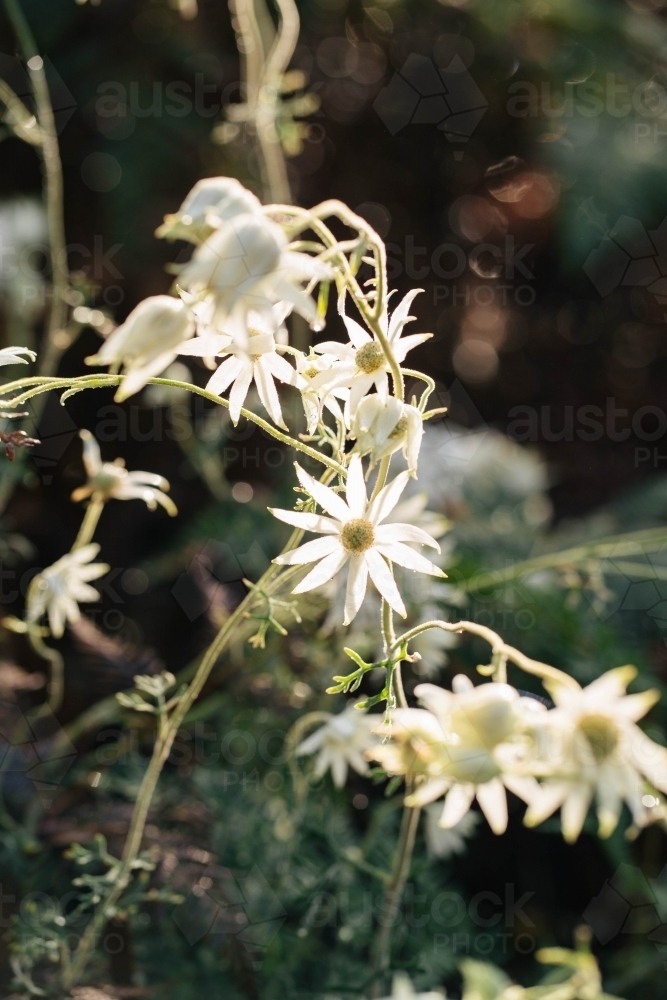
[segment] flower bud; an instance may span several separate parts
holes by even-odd
[[[188,194],[177,213],[166,215],[163,224],[156,231],[156,236],[170,240],[181,239],[194,243],[204,242],[214,231],[220,222],[228,221],[238,215],[257,212],[261,209],[261,202],[236,179],[225,177],[213,177],[200,180]]]

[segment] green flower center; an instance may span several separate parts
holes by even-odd
[[[346,551],[352,554],[357,555],[362,553],[369,549],[374,543],[375,537],[373,524],[365,519],[353,519],[345,524],[341,533],[341,542]]]
[[[307,369],[302,373],[305,378],[310,379],[316,377],[319,373],[318,369],[312,367]]]
[[[358,369],[366,374],[370,374],[383,367],[386,359],[383,351],[380,345],[374,341],[370,341],[357,351],[355,357],[355,362]]]
[[[601,715],[589,715],[580,720],[578,726],[588,743],[596,762],[601,763],[609,757],[616,747],[618,742],[618,732],[615,723],[610,719]]]
[[[398,438],[404,434],[407,430],[408,425],[408,421],[406,416],[401,416],[398,421],[394,428],[389,435],[389,439],[394,439]]]

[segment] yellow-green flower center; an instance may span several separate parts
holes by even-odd
[[[316,377],[319,373],[318,369],[312,367],[307,369],[302,373],[305,378],[310,379]]]
[[[351,520],[344,525],[341,534],[341,542],[346,551],[355,555],[361,554],[371,547],[374,543],[375,537],[373,524],[367,520],[359,518]]]
[[[403,415],[399,419],[394,428],[389,435],[389,439],[395,439],[403,435],[407,431],[408,423],[407,417]]]
[[[358,369],[365,374],[370,374],[383,367],[385,360],[385,355],[380,345],[374,341],[370,341],[357,351],[355,357],[355,362]]]
[[[586,739],[596,761],[600,763],[607,759],[618,745],[618,733],[616,725],[612,720],[605,716],[592,714],[584,717],[579,721],[578,726]]]

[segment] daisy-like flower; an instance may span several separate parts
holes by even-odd
[[[279,303],[284,304],[286,313],[294,309],[314,327],[318,326],[317,306],[314,300],[302,286],[332,277],[330,267],[306,253],[288,250],[287,238],[280,226],[260,214],[248,213],[234,217],[222,225],[197,249],[179,277],[179,284],[197,296],[211,296],[215,306],[215,317],[240,345],[244,345],[248,313],[257,313],[269,325],[275,322],[273,306]]]
[[[229,410],[232,422],[236,425],[240,417],[240,412],[251,385],[254,380],[261,402],[275,424],[286,429],[274,378],[294,386],[297,377],[295,369],[277,352],[275,330],[265,324],[262,315],[251,313],[248,317],[247,335],[243,344],[223,334],[205,334],[184,344],[179,351],[180,355],[208,357],[229,355],[215,371],[206,386],[209,391],[221,396],[232,385],[229,397]]]
[[[321,777],[330,769],[334,784],[340,788],[345,785],[349,766],[360,775],[368,774],[369,765],[363,754],[379,739],[372,733],[377,721],[375,717],[369,716],[350,703],[343,712],[333,717],[303,741],[296,749],[296,755],[308,755],[317,754],[314,770],[316,776]]]
[[[19,363],[26,364],[30,362],[20,355],[26,355],[30,361],[35,361],[37,356],[35,352],[27,347],[17,346],[13,346],[0,349],[0,366]]]
[[[407,805],[414,807],[426,805],[446,795],[439,825],[446,829],[454,828],[467,813],[476,798],[494,833],[503,834],[508,823],[506,788],[530,804],[537,790],[537,782],[530,776],[512,773],[517,752],[514,743],[526,728],[525,713],[534,706],[527,706],[516,690],[507,684],[491,683],[475,687],[464,674],[454,678],[452,693],[430,684],[417,685],[414,692],[426,709],[398,709],[376,730],[379,734],[391,737],[393,741],[370,749],[367,756],[379,761],[388,773],[417,776],[423,781],[405,800]]]
[[[596,798],[600,837],[608,837],[617,826],[623,802],[627,804],[639,826],[643,821],[643,778],[662,792],[667,792],[667,749],[653,742],[636,724],[659,700],[659,692],[652,690],[627,696],[625,688],[636,675],[635,667],[625,666],[607,672],[582,690],[550,680],[544,682],[557,707],[538,718],[537,739],[543,738],[541,757],[544,772],[547,776],[527,813],[525,823],[532,826],[541,822],[560,807],[563,836],[569,842],[575,842],[582,829],[590,804]]]
[[[215,231],[221,223],[229,220],[238,215],[261,211],[261,204],[257,198],[236,179],[227,177],[210,177],[198,181],[186,197],[177,213],[165,215],[164,222],[156,231],[155,236],[169,240],[182,239],[196,244],[202,242]]]
[[[409,547],[405,542],[427,545],[439,551],[438,543],[423,530],[412,525],[399,523],[383,524],[397,503],[409,479],[408,472],[401,473],[369,502],[364,481],[362,462],[359,456],[353,456],[349,467],[345,502],[339,494],[315,480],[296,464],[297,475],[302,487],[331,517],[316,514],[269,508],[275,516],[286,523],[324,536],[276,558],[278,565],[305,565],[314,562],[318,563],[293,590],[295,594],[307,592],[321,586],[331,579],[349,561],[344,617],[344,624],[349,624],[355,617],[363,601],[369,576],[380,593],[396,612],[405,617],[406,611],[387,560],[415,571],[441,577],[445,575],[441,569]]]
[[[77,602],[93,602],[99,600],[100,595],[88,582],[104,575],[110,568],[108,564],[91,562],[100,551],[99,544],[90,543],[65,555],[32,579],[27,596],[26,619],[28,623],[36,624],[44,614],[48,615],[50,630],[55,638],[62,637],[66,623],[76,624],[82,619]]]
[[[423,416],[416,407],[406,404],[391,396],[384,399],[377,393],[363,398],[356,409],[350,434],[356,440],[354,451],[361,455],[370,455],[371,469],[382,459],[401,449],[406,460],[409,472],[416,475],[419,454],[423,432]]]
[[[103,344],[97,355],[85,358],[88,365],[109,365],[115,374],[122,366],[126,376],[116,392],[115,399],[120,402],[142,389],[150,378],[157,376],[175,360],[179,346],[191,337],[194,330],[194,321],[189,307],[178,299],[168,296],[161,295],[146,298],[132,311],[123,324],[116,329]]]
[[[338,306],[350,339],[349,345],[331,341],[315,345],[315,351],[332,355],[338,362],[312,382],[314,388],[327,386],[330,390],[344,386],[350,388],[349,410],[352,418],[360,401],[374,385],[381,400],[386,400],[389,392],[388,375],[390,368],[380,343],[344,312],[344,304],[341,299]],[[413,319],[408,313],[413,300],[422,289],[413,289],[406,295],[393,312],[389,320],[385,314],[381,322],[398,364],[404,360],[408,352],[431,337],[430,333],[401,336],[405,324]]]
[[[316,354],[311,351],[308,355],[300,355],[296,360],[297,379],[296,385],[300,392],[308,427],[308,434],[314,434],[321,419],[323,407],[327,408],[337,420],[344,424],[344,416],[337,399],[347,400],[350,392],[344,388],[329,391],[325,389],[313,387],[313,381],[323,372],[330,369],[335,360],[332,356],[324,354]]]
[[[168,481],[159,475],[148,472],[129,472],[125,467],[124,459],[118,458],[112,463],[102,462],[99,445],[90,431],[83,429],[78,433],[83,442],[83,460],[88,479],[85,485],[76,489],[71,496],[73,501],[77,502],[91,497],[95,501],[105,502],[110,499],[126,500],[137,499],[143,500],[151,510],[156,510],[159,503],[172,517],[178,513],[176,506],[164,491],[170,488]]]

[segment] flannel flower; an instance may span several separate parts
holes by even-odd
[[[0,349],[0,366],[19,363],[24,364],[29,363],[20,355],[27,355],[30,361],[35,361],[37,356],[35,352],[27,347],[17,346],[12,346]]]
[[[314,348],[316,352],[332,355],[337,362],[312,381],[313,388],[327,387],[331,390],[342,387],[350,388],[349,411],[352,419],[360,401],[374,385],[381,400],[386,401],[389,390],[388,375],[390,367],[379,341],[375,339],[344,311],[344,303],[342,298],[339,302],[339,309],[350,338],[350,343],[344,344],[332,341],[318,344]],[[416,289],[409,292],[398,305],[388,320],[386,314],[380,321],[398,363],[402,363],[408,352],[431,337],[430,333],[418,334],[402,337],[403,327],[414,318],[407,315],[414,298],[422,289]]]
[[[353,456],[349,464],[345,502],[338,493],[314,479],[296,464],[297,475],[302,487],[330,516],[269,508],[275,516],[286,523],[324,536],[276,558],[278,565],[305,565],[314,562],[318,563],[294,589],[293,593],[303,593],[321,586],[331,579],[349,562],[344,615],[344,624],[349,624],[355,617],[363,601],[369,575],[378,591],[397,613],[405,617],[406,611],[387,560],[415,571],[441,577],[445,575],[441,569],[409,547],[405,542],[427,545],[439,551],[438,543],[421,528],[401,523],[383,524],[397,503],[409,479],[408,472],[401,473],[368,502],[360,456]]]
[[[232,386],[229,396],[229,409],[232,422],[236,425],[251,384],[254,380],[261,401],[275,424],[286,429],[274,378],[294,386],[296,379],[296,370],[276,351],[276,333],[273,324],[267,326],[260,314],[249,313],[247,333],[243,344],[223,334],[208,333],[192,340],[182,346],[179,353],[186,356],[217,357],[228,355],[211,377],[207,385],[209,391],[220,395]],[[273,323],[278,322],[278,308],[273,308]]]
[[[324,388],[313,388],[313,381],[323,372],[329,369],[335,360],[331,355],[311,353],[307,355],[301,354],[296,358],[296,368],[297,374],[296,385],[300,392],[309,434],[314,434],[321,419],[323,408],[327,408],[341,424],[344,424],[344,416],[337,399],[347,400],[350,391],[344,388],[328,391]]]
[[[335,786],[340,788],[345,785],[349,766],[360,775],[368,774],[369,766],[364,754],[378,739],[373,733],[377,719],[367,715],[350,703],[345,710],[328,721],[304,740],[296,749],[296,755],[306,755],[317,754],[314,770],[315,776],[321,777],[330,769]]]
[[[227,177],[213,177],[199,180],[186,197],[177,213],[166,215],[163,223],[156,231],[155,236],[169,240],[181,239],[194,243],[200,243],[213,233],[220,224],[238,215],[255,212],[261,212],[261,202],[236,179]]]
[[[178,513],[176,506],[164,491],[170,488],[167,480],[157,474],[139,471],[130,472],[125,468],[123,459],[117,459],[112,463],[102,463],[99,445],[90,431],[83,429],[78,433],[83,442],[83,460],[88,479],[85,485],[72,492],[72,500],[78,502],[89,497],[105,502],[110,499],[126,500],[135,499],[143,500],[151,510],[155,510],[159,503],[172,517]]]
[[[116,329],[105,341],[97,354],[85,359],[88,365],[110,365],[113,373],[123,367],[125,376],[115,395],[116,402],[123,401],[144,387],[150,378],[158,376],[176,359],[178,349],[183,342],[189,339],[194,331],[194,321],[188,306],[178,299],[164,295],[146,298],[132,311],[123,324]]]
[[[563,835],[568,842],[576,841],[581,831],[591,802],[596,799],[600,837],[608,837],[617,826],[624,800],[639,825],[643,819],[642,797],[644,777],[655,788],[667,793],[667,749],[653,742],[636,724],[660,698],[655,689],[631,695],[625,693],[629,683],[636,675],[635,667],[625,666],[607,672],[582,690],[550,680],[544,682],[557,707],[540,717],[536,735],[539,744],[542,736],[543,772],[546,778],[526,815],[526,823],[531,826],[540,823],[560,807]]]
[[[453,692],[428,684],[417,685],[414,693],[426,709],[397,709],[376,731],[381,735],[391,737],[392,741],[370,749],[368,756],[378,761],[388,773],[420,777],[423,781],[405,800],[407,805],[414,807],[426,805],[446,795],[439,825],[446,829],[454,828],[467,813],[476,798],[494,833],[503,834],[508,823],[506,788],[530,804],[537,793],[537,782],[531,776],[513,773],[513,766],[519,754],[513,743],[525,730],[525,717],[538,703],[520,697],[517,691],[507,684],[491,683],[474,687],[467,677],[460,675],[453,679]]]
[[[110,568],[108,564],[91,562],[101,549],[97,543],[90,543],[65,555],[32,579],[27,596],[26,621],[35,625],[44,614],[48,615],[50,630],[56,639],[63,635],[66,621],[75,626],[81,619],[78,602],[96,602],[100,595],[88,582],[106,574]]]
[[[245,346],[248,314],[258,313],[265,325],[275,324],[274,305],[281,304],[284,308],[283,316],[294,309],[314,327],[318,325],[316,302],[302,286],[331,278],[331,268],[306,253],[289,250],[286,236],[280,227],[259,213],[245,213],[234,217],[222,224],[196,251],[179,276],[179,285],[193,294],[213,301],[215,321],[241,346]]]
[[[383,400],[378,393],[363,397],[357,408],[352,423],[350,435],[356,441],[354,451],[361,455],[370,455],[371,469],[382,459],[401,449],[410,473],[416,475],[423,430],[423,416],[416,407],[406,404],[391,396]]]

